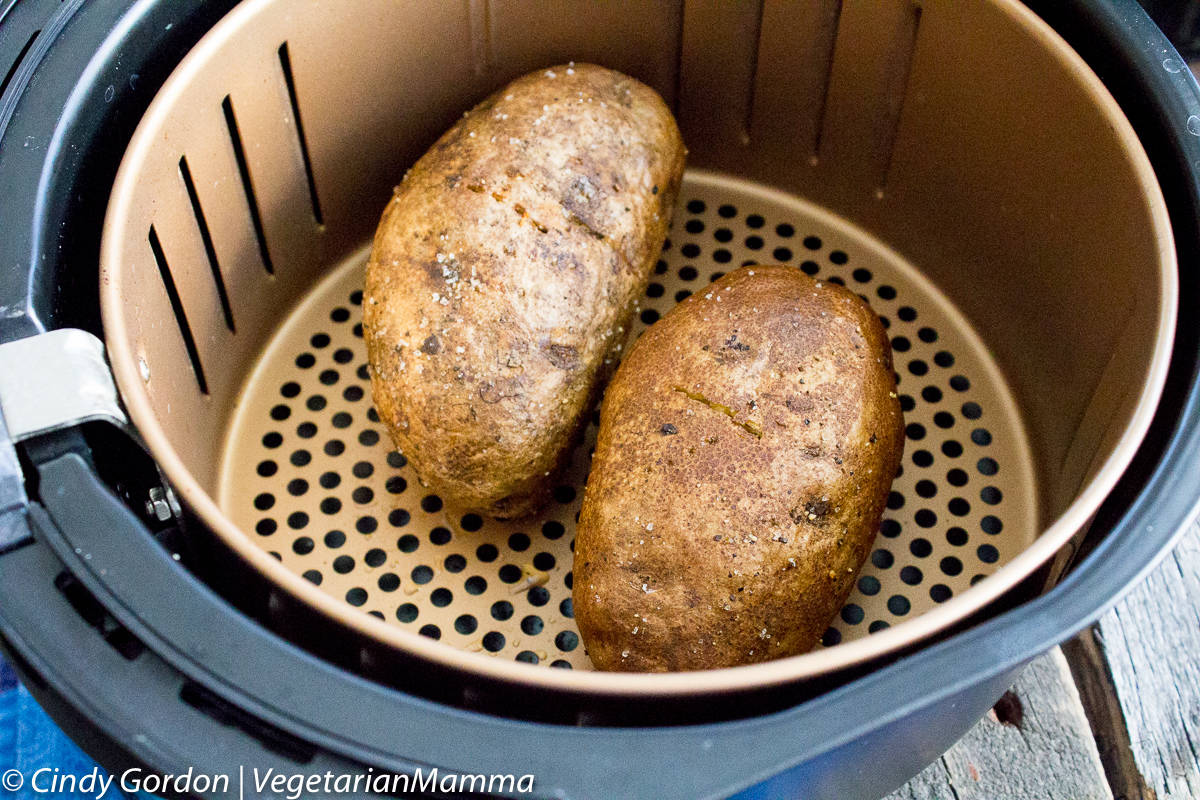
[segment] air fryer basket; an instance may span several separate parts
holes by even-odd
[[[676,693],[760,686],[828,673],[913,644],[971,615],[1037,571],[1048,587],[1071,556],[1072,542],[1126,467],[1150,421],[1166,372],[1176,309],[1175,260],[1164,203],[1145,154],[1121,111],[1086,65],[1041,21],[1014,1],[763,4],[605,5],[582,17],[537,4],[549,31],[528,35],[529,8],[501,3],[402,7],[383,1],[249,0],[214,28],[169,78],[137,130],[114,185],[101,254],[101,302],[110,358],[130,416],[183,500],[231,548],[289,593],[379,641],[468,673],[538,686],[593,692]],[[674,106],[690,150],[689,170],[669,238],[631,336],[719,273],[744,263],[784,263],[861,291],[890,326],[909,439],[875,551],[846,607],[815,653],[752,667],[683,676],[591,674],[570,615],[571,535],[596,427],[589,428],[548,510],[539,518],[500,524],[443,507],[393,451],[371,407],[359,318],[364,251],[392,184],[461,111],[513,76],[573,59],[599,62],[648,81]]]
[[[0,457],[0,644],[36,697],[87,751],[116,773],[128,765],[173,774],[188,769],[236,774],[240,764],[307,772],[409,771],[427,765],[471,773],[528,768],[537,775],[537,796],[590,797],[879,797],[912,775],[966,731],[1013,679],[1022,664],[1092,621],[1159,560],[1195,513],[1199,488],[1200,322],[1184,314],[1177,319],[1168,378],[1147,436],[1075,551],[1074,562],[1040,598],[1016,590],[938,634],[854,667],[763,691],[755,703],[742,691],[697,697],[638,694],[631,704],[600,693],[557,690],[547,681],[494,680],[451,657],[442,664],[385,645],[360,626],[340,623],[303,597],[289,595],[267,571],[251,569],[197,517],[160,521],[142,510],[147,492],[162,491],[155,466],[104,425],[76,426],[17,443],[21,462]],[[96,273],[102,221],[118,163],[143,113],[179,60],[233,3],[227,0],[22,0],[4,10],[0,54],[18,58],[0,89],[0,309],[0,343],[67,326],[100,334]],[[1133,0],[1028,0],[1032,7],[1078,50],[1120,102],[1152,162],[1171,214],[1182,296],[1193,296],[1200,285],[1200,140],[1188,120],[1200,116],[1200,90],[1162,35]],[[42,393],[68,392],[81,382],[50,360]],[[1015,386],[987,325],[972,311],[970,321]],[[870,229],[927,274],[924,255]],[[988,59],[1003,40],[963,30]],[[472,3],[477,17],[504,16],[507,4]],[[532,673],[596,676],[494,659]],[[733,37],[758,42],[757,23],[751,18]],[[1039,585],[1047,570],[1037,570],[1018,589]],[[965,593],[968,597],[1005,575],[1004,570]],[[1030,106],[1032,114],[1059,113],[1059,106]],[[772,3],[760,37],[770,42]],[[1096,192],[1117,185],[1098,174]],[[174,321],[162,333],[179,336]]]

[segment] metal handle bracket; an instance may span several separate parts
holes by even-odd
[[[115,383],[105,355],[104,345],[97,337],[83,330],[67,328],[55,330],[0,345],[0,406],[12,443],[89,421],[103,420],[128,430],[128,419],[120,403]]]

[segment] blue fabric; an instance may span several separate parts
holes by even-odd
[[[50,797],[72,800],[87,798],[97,800],[94,793],[68,792],[48,794],[35,792],[30,785],[31,775],[40,768],[57,769],[61,775],[82,776],[91,773],[96,766],[44,712],[17,678],[9,664],[0,659],[0,774],[15,769],[22,775],[23,785],[16,791],[10,791],[0,786],[0,797],[4,800],[32,800]],[[100,800],[125,800],[128,796],[114,785],[100,796]]]

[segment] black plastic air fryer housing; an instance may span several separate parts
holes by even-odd
[[[6,653],[41,704],[83,747],[113,772],[137,765],[158,773],[199,772],[238,775],[240,767],[294,773],[414,771],[535,774],[538,797],[736,797],[871,798],[885,794],[941,754],[984,713],[1028,661],[1093,621],[1163,556],[1196,512],[1200,486],[1200,397],[1200,319],[1184,313],[1179,320],[1169,378],[1155,421],[1133,464],[1102,509],[1072,569],[1054,589],[1030,601],[1018,593],[938,641],[874,667],[768,693],[638,708],[597,698],[518,694],[379,649],[296,605],[208,540],[211,535],[194,521],[153,523],[140,509],[159,478],[153,464],[128,436],[100,422],[11,445],[0,419],[0,635]],[[109,188],[129,138],[156,91],[188,49],[234,4],[228,0],[0,0],[0,343],[67,326],[100,334],[97,282],[98,249]],[[1199,88],[1163,35],[1134,0],[1038,0],[1030,4],[1085,57],[1123,107],[1149,154],[1168,204],[1176,239],[1182,297],[1195,297],[1200,286],[1200,142]]]

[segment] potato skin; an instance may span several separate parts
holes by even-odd
[[[814,281],[792,267],[757,266],[738,269],[682,302],[642,335],[619,368],[605,395],[596,447],[576,535],[573,594],[575,616],[592,664],[602,670],[671,671],[726,667],[803,653],[815,645],[848,595],[873,542],[903,450],[904,427],[894,381],[890,345],[879,319],[859,297],[839,286]]]
[[[539,507],[622,347],[635,301],[645,290],[662,245],[681,179],[686,151],[672,115],[655,91],[627,76],[595,65],[557,66],[519,78],[478,105],[441,137],[407,174],[382,215],[367,268],[363,321],[375,403],[383,422],[422,480],[453,506],[504,518],[519,517]]]

